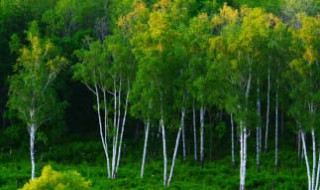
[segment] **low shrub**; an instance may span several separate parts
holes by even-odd
[[[30,180],[29,183],[25,184],[23,188],[20,190],[70,190],[68,189],[77,190],[84,190],[88,189],[91,185],[91,181],[86,181],[85,178],[80,175],[77,171],[73,171],[59,172],[52,169],[51,166],[45,166],[42,171],[42,173],[40,177],[33,180]]]

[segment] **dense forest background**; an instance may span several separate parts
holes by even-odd
[[[320,173],[319,129],[320,85],[320,0],[281,0],[259,1],[233,0],[228,1],[212,0],[59,0],[0,0],[0,189],[49,189],[55,187],[63,189],[150,189],[170,188],[175,189],[319,189]]]

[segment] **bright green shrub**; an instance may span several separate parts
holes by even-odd
[[[24,187],[20,190],[74,190],[84,190],[88,189],[91,185],[91,181],[86,181],[85,178],[80,175],[77,171],[73,171],[59,172],[52,169],[51,166],[45,166],[42,171],[42,173],[40,177],[33,180],[34,181],[30,180],[29,183],[25,184]]]

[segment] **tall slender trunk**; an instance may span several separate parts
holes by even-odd
[[[35,176],[35,152],[34,147],[35,141],[36,129],[35,124],[31,124],[30,128],[29,126],[30,143],[30,151],[31,167],[31,180],[34,180]]]
[[[114,93],[113,91],[114,99],[114,122],[113,120],[114,125],[114,129],[113,144],[112,155],[111,176],[112,180],[114,177],[115,162],[116,154],[117,140],[119,128],[117,126],[117,120],[118,113],[117,111],[119,106],[121,106],[116,103],[118,103],[117,98],[118,98],[117,94],[116,79],[114,79]]]
[[[166,139],[165,128],[163,118],[163,113],[161,109],[161,118],[160,122],[162,133],[163,150],[164,166],[164,174],[163,172],[164,176],[163,175],[164,182],[164,186],[167,186],[167,158],[166,143]]]
[[[247,152],[247,136],[248,138],[247,130],[243,123],[243,121],[240,121],[240,161],[240,190],[245,190],[245,186],[246,170]]]
[[[182,108],[181,115],[182,113],[181,120],[181,129],[182,135],[183,151],[183,161],[186,162],[186,149],[185,134],[185,108]]]
[[[311,185],[311,189],[315,189],[314,186],[315,188],[315,183],[316,167],[316,146],[314,129],[313,127],[311,131],[312,135],[312,144],[313,160],[312,175]]]
[[[240,156],[241,160],[240,167],[240,190],[244,190],[245,188],[246,169],[247,153],[247,137],[249,136],[247,133],[246,123],[242,120],[240,122],[240,141],[241,145]],[[245,110],[246,113],[248,108],[248,103],[251,85],[252,71],[252,60],[249,56],[248,58],[249,68],[249,74],[246,87],[245,100],[246,105]]]
[[[261,109],[260,92],[260,88],[259,79],[257,79],[257,103],[256,101],[257,106],[257,110],[258,124],[256,128],[256,161],[257,171],[261,170],[260,169],[260,147],[261,141],[260,137],[261,127]]]
[[[110,170],[109,160],[108,151],[107,141],[106,136],[103,132],[103,128],[101,116],[100,107],[100,98],[99,94],[98,87],[99,86],[95,85],[95,91],[97,106],[98,119],[99,123],[99,128],[100,136],[102,143],[105,155],[106,156],[108,177],[109,178],[111,177]],[[104,121],[106,122],[106,120]],[[104,124],[106,125],[106,123]],[[104,127],[106,128],[106,126]],[[105,111],[106,113],[106,110]]]
[[[275,115],[275,167],[278,167],[278,130],[279,132],[278,128],[280,127],[278,127],[279,116],[277,115],[279,115],[278,111],[279,113],[279,108],[278,93],[278,86],[276,89],[276,100]]]
[[[271,86],[270,71],[270,66],[268,66],[268,79],[267,96],[267,102],[266,119],[265,140],[265,153],[268,149],[268,136],[269,124],[269,120],[270,104],[270,90]]]
[[[121,151],[123,139],[124,129],[126,120],[128,105],[130,91],[129,86],[128,84],[128,90],[126,98],[125,106],[124,115],[122,121],[121,132],[120,137],[120,141],[118,149],[118,155],[116,167],[116,174],[117,174],[119,166],[121,155]]]
[[[316,181],[315,190],[318,190],[319,188],[319,184],[320,170],[320,152],[319,150],[319,154],[318,158],[319,156],[318,160],[317,173],[317,175],[315,181]]]
[[[171,181],[172,181],[173,172],[174,170],[175,162],[178,150],[180,140],[180,136],[181,134],[182,128],[180,127],[177,135],[175,147],[173,156],[172,161],[170,172],[168,180],[167,186],[169,186]],[[182,117],[184,117],[183,115]]]
[[[194,102],[194,98],[193,100],[193,124],[194,140],[194,158],[196,162],[197,160],[197,153],[198,155],[197,150],[197,137],[196,122],[196,114]]]
[[[230,118],[231,122],[231,148],[232,162],[234,168],[235,166],[235,161],[234,146],[234,124],[233,115],[232,113]]]
[[[104,149],[107,165],[108,174],[108,178],[110,178],[111,174],[110,173],[110,165],[108,149],[108,145],[109,135],[110,135],[108,131],[108,117],[107,102],[106,95],[106,91],[103,87],[104,104],[104,114],[105,112],[104,119],[104,139],[102,140],[104,143]]]
[[[301,132],[302,145],[303,145],[302,147],[305,160],[307,170],[308,182],[308,190],[312,190],[311,185],[311,179],[310,168],[308,159],[306,147],[305,136],[305,132]]]
[[[200,134],[200,158],[201,166],[203,169],[204,163],[204,118],[205,110],[204,106],[201,106],[200,111],[200,119],[201,123]]]
[[[143,152],[142,160],[141,171],[141,175],[140,175],[142,179],[144,176],[145,160],[146,156],[147,148],[149,133],[150,124],[150,120],[148,117],[146,125],[145,138]]]

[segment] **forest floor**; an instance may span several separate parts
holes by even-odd
[[[41,161],[38,158],[37,167],[37,177],[40,173],[40,168],[46,165],[51,165],[56,171],[75,170],[81,173],[81,175],[92,182],[92,189],[163,189],[162,182],[163,184],[163,166],[160,155],[155,160],[148,157],[145,169],[145,176],[143,180],[140,177],[141,158],[137,155],[125,155],[121,161],[117,179],[113,180],[107,179],[107,173],[104,162],[103,157],[87,154],[86,153],[76,154],[70,150],[65,152],[65,156],[73,159],[67,159],[63,157],[63,152],[61,152],[61,157],[52,158],[56,161]],[[305,167],[303,162],[301,163],[297,162],[297,155],[292,151],[282,151],[279,153],[280,165],[276,171],[273,165],[274,159],[272,152],[261,154],[262,159],[260,171],[257,171],[255,163],[255,154],[248,154],[248,160],[246,182],[247,189],[263,189],[298,190],[307,188],[307,180]],[[200,168],[199,163],[193,161],[191,155],[184,164],[179,158],[176,164],[172,183],[168,189],[207,189],[220,190],[218,189],[231,190],[238,189],[239,179],[239,171],[238,166],[233,169],[230,157],[228,156],[210,162],[206,162],[204,168]],[[14,151],[11,155],[2,153],[0,157],[0,190],[10,190],[22,187],[25,182],[27,182],[30,175],[30,165],[27,152],[25,156],[15,156]],[[42,160],[46,160],[51,155],[44,155]],[[55,149],[60,153],[62,146]],[[78,148],[85,150],[78,142]],[[64,146],[63,150],[67,150],[69,146]],[[90,142],[88,146],[90,149]]]

